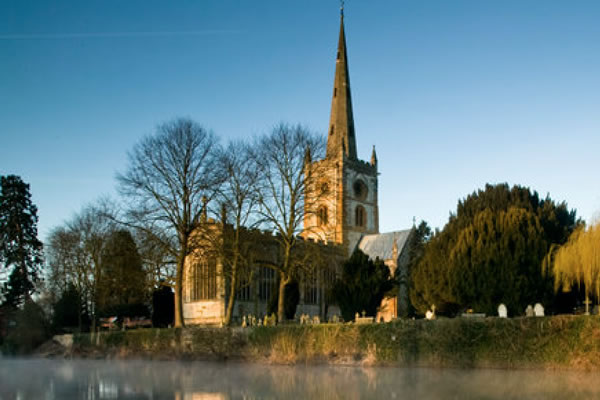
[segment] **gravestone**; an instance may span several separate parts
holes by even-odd
[[[534,315],[534,311],[532,306],[530,305],[528,305],[525,311],[525,315],[528,317],[533,317]]]
[[[543,306],[539,303],[536,303],[534,307],[534,315],[537,317],[543,317],[544,315],[544,310]]]
[[[507,318],[507,308],[502,302],[498,307],[498,316],[501,318]]]
[[[435,305],[432,305],[431,308],[431,310],[428,310],[425,315],[425,316],[427,320],[431,320],[435,319],[435,309],[436,309]]]

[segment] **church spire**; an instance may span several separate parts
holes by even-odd
[[[350,159],[357,160],[352,104],[345,38],[344,23],[343,2],[342,1],[340,30],[336,62],[336,68],[334,82],[334,87],[328,136],[327,153],[327,158],[335,158],[341,156],[341,154]]]

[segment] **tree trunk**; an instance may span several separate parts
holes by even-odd
[[[232,313],[234,308],[236,292],[237,280],[237,262],[234,261],[232,268],[230,287],[230,291],[225,318],[224,325],[229,326],[231,322]]]
[[[284,257],[282,269],[280,273],[279,293],[278,300],[278,322],[281,322],[285,320],[285,285],[291,281],[291,275],[289,269],[290,269],[291,247],[289,244],[286,244],[284,252]]]
[[[179,259],[177,263],[177,267],[175,283],[174,306],[175,310],[174,311],[175,316],[174,326],[177,328],[185,326],[183,315],[183,275],[185,260],[185,253],[182,249]]]
[[[278,312],[277,314],[278,322],[281,322],[285,320],[285,301],[284,303],[285,287],[287,281],[284,277],[284,273],[280,273],[279,285],[278,304],[278,309],[277,307]]]

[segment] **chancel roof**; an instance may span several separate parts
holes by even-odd
[[[412,229],[407,230],[397,231],[378,234],[371,234],[363,236],[359,242],[358,248],[366,254],[372,259],[379,258],[385,261],[393,258],[394,248],[395,243],[397,251],[397,257],[401,254],[408,242],[409,235]]]

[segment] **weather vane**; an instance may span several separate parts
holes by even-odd
[[[344,8],[344,0],[340,0],[340,11],[343,16]]]

